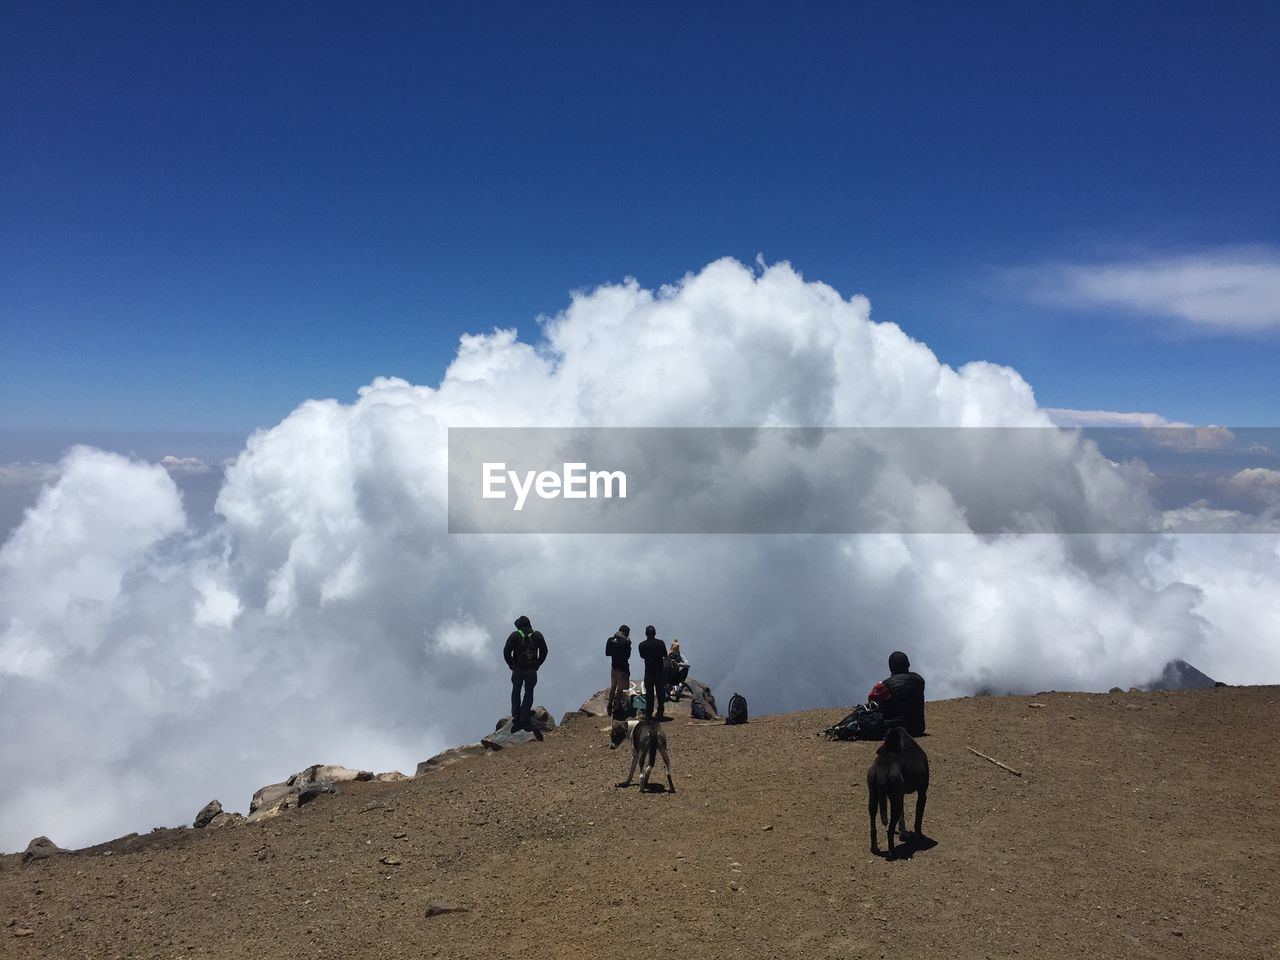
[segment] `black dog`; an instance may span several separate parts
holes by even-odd
[[[917,793],[914,836],[922,836],[922,821],[926,803],[929,774],[927,754],[902,727],[895,726],[888,729],[883,745],[878,748],[876,757],[867,772],[868,798],[872,854],[879,854],[876,823],[877,807],[882,821],[888,828],[888,859],[895,858],[894,834],[897,829],[904,843],[909,839],[904,816],[904,795],[910,793]]]

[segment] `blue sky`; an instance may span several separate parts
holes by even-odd
[[[305,397],[347,397],[378,374],[436,383],[463,332],[515,325],[531,339],[535,317],[566,306],[570,290],[633,276],[648,287],[674,280],[720,256],[789,260],[809,278],[870,296],[874,318],[896,321],[953,365],[980,358],[1016,366],[1046,406],[1158,412],[1173,419],[1239,425],[1276,423],[1280,317],[1270,297],[1280,270],[1280,12],[1266,3],[1166,4],[901,3],[729,4],[6,4],[0,36],[0,430],[241,432],[276,421]],[[1202,283],[1214,297],[1224,275],[1235,285],[1226,318],[1184,308],[1184,284]],[[1100,269],[1128,269],[1170,292],[1138,296]],[[1068,283],[1062,266],[1096,272]]]

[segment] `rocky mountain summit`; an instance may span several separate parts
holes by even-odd
[[[923,831],[937,844],[891,863],[870,854],[864,776],[875,745],[826,741],[816,734],[844,715],[843,707],[753,718],[741,727],[675,715],[665,724],[678,794],[647,794],[615,787],[630,766],[626,750],[609,750],[607,719],[586,709],[568,714],[539,740],[490,750],[483,741],[425,760],[416,776],[396,780],[317,764],[265,789],[242,823],[212,803],[199,815],[205,827],[164,830],[69,852],[40,837],[24,852],[0,857],[0,958],[245,958],[299,951],[376,958],[468,957],[595,958],[613,951],[776,957],[1019,957],[1251,958],[1268,956],[1280,938],[1280,920],[1269,906],[1280,900],[1279,688],[1221,687],[1177,692],[1057,693],[930,702],[929,711],[931,787]],[[285,799],[274,814],[249,819]]]

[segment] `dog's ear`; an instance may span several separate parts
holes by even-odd
[[[624,723],[615,722],[612,727],[610,736],[611,744],[611,748],[616,748],[627,739],[627,729]]]

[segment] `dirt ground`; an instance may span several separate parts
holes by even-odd
[[[1196,957],[1265,958],[1280,944],[1279,688],[1252,687],[1173,693],[974,698],[930,703],[927,749],[933,776],[923,831],[937,844],[893,863],[870,854],[864,777],[873,745],[826,742],[814,734],[842,714],[829,710],[755,718],[745,726],[668,721],[676,794],[614,789],[629,765],[629,750],[609,751],[603,718],[578,717],[541,742],[458,764],[402,784],[343,784],[340,793],[263,823],[210,831],[164,831],[24,865],[19,855],[0,858],[0,957],[264,957],[276,954],[393,958],[466,957],[600,958],[610,956],[877,957]],[[968,752],[970,746],[1023,772],[1019,778]],[[433,901],[467,909],[428,917]]]

